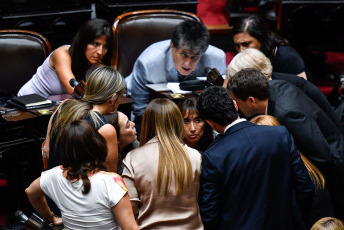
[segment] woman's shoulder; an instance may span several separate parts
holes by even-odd
[[[62,175],[62,173],[63,169],[61,165],[54,167],[48,170],[42,172],[41,174],[41,178],[49,178],[58,176]]]
[[[127,153],[127,154],[124,160],[126,162],[135,162],[135,164],[140,164],[147,161],[147,159],[152,159],[150,160],[151,162],[153,157],[154,159],[156,155],[157,157],[159,153],[159,148],[157,139],[155,138],[153,138],[145,144],[144,145],[134,149]]]
[[[55,49],[52,53],[52,55],[67,54],[69,55],[69,51],[70,45],[64,45],[62,46],[61,46]]]
[[[57,48],[52,52],[51,57],[51,58],[54,62],[58,60],[67,58],[71,58],[69,52],[69,50],[70,46],[68,45],[65,45],[61,46]]]
[[[186,145],[184,145],[186,149],[189,154],[190,155],[197,158],[201,158],[201,156],[200,152],[196,149],[190,147]]]
[[[119,186],[125,191],[127,191],[127,189],[124,182],[122,178],[119,174],[112,172],[101,171],[94,175],[98,175],[107,179],[109,179],[114,182]],[[90,179],[92,177],[91,175]]]
[[[277,49],[277,54],[279,54],[285,56],[291,56],[295,55],[299,56],[298,52],[292,47],[291,46],[283,45],[282,46],[278,46]]]

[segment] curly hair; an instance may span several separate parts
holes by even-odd
[[[225,125],[229,124],[238,118],[238,114],[234,105],[233,99],[229,93],[225,88],[218,86],[211,86],[202,91],[197,104],[197,108],[199,112],[205,119],[213,121],[218,124]]]

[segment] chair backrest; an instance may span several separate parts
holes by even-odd
[[[187,19],[202,21],[195,14],[187,12],[172,10],[143,10],[141,11],[135,11],[126,13],[118,16],[113,24],[114,44],[114,54],[112,58],[112,66],[120,72],[123,77],[127,77],[132,71],[133,66],[136,60],[143,50],[153,43],[164,40],[171,39],[175,26]]]
[[[38,33],[25,30],[0,30],[0,92],[9,93],[16,95],[19,90],[33,75],[49,54],[51,51],[51,46],[49,42],[45,37]]]

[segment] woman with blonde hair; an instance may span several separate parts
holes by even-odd
[[[141,136],[140,141],[140,147],[128,153],[124,161],[125,168],[122,175],[129,193],[135,215],[138,214],[137,223],[141,229],[204,229],[200,216],[198,204],[198,193],[200,182],[200,177],[201,155],[197,150],[190,148],[183,143],[184,133],[184,125],[183,118],[176,104],[165,98],[159,98],[150,102],[145,111],[143,116]]]
[[[309,215],[306,221],[306,223],[309,228],[318,220],[323,217],[330,216],[334,216],[334,214],[331,203],[331,199],[328,191],[325,185],[325,180],[323,175],[320,171],[304,154],[300,152],[300,156],[308,171],[310,177],[316,187],[312,205]],[[279,121],[275,117],[268,115],[260,115],[255,117],[250,120],[251,122],[259,125],[276,126],[280,126]]]
[[[79,100],[67,100],[62,103],[52,116],[49,122],[46,139],[46,143],[44,147],[44,151],[48,156],[48,169],[61,164],[59,140],[62,132],[68,123],[78,120],[85,119],[91,122],[95,126],[98,131],[107,141],[108,153],[106,161],[107,171],[117,172],[117,160],[118,156],[116,132],[115,128],[105,120],[104,115],[115,112],[119,104],[119,99],[124,93],[126,88],[124,79],[117,71],[110,67],[103,66],[98,68],[91,73],[86,86],[84,96]]]
[[[266,76],[267,80],[271,80],[273,68],[271,64],[270,59],[265,56],[262,52],[256,49],[252,48],[249,48],[242,51],[235,56],[227,67],[226,78],[226,80],[228,83],[230,76],[234,76],[235,74],[244,68],[254,68],[259,70]],[[227,83],[225,87],[226,88],[227,87]]]
[[[319,220],[312,226],[311,230],[344,230],[344,225],[343,221],[340,220],[336,218],[332,217],[326,217]]]

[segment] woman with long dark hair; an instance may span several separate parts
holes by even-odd
[[[128,117],[123,113],[119,111],[116,111],[116,112],[110,115],[106,115],[105,118],[108,122],[109,124],[113,125],[116,130],[117,135],[118,147],[118,168],[117,172],[121,175],[123,171],[123,160],[128,152],[138,147],[139,147],[139,142],[137,140],[137,134],[134,122],[130,121]]]
[[[78,81],[82,80],[86,81],[93,70],[100,66],[106,65],[111,66],[112,47],[113,37],[111,27],[108,22],[102,19],[91,19],[82,25],[75,37],[71,45],[64,45],[58,48],[49,55],[41,66],[37,70],[36,74],[19,90],[18,95],[19,96],[35,93],[45,97],[53,95],[70,93],[72,95],[73,89],[69,82],[70,80],[74,78]]]
[[[247,48],[254,48],[258,49],[264,53],[266,57],[270,59],[273,67],[273,71],[276,72],[287,73],[297,75],[306,79],[311,80],[310,74],[308,71],[302,58],[295,49],[288,45],[288,43],[285,39],[281,39],[277,34],[269,30],[267,26],[261,18],[255,15],[247,17],[241,20],[238,24],[234,25],[232,33],[233,35],[233,40],[236,50],[239,52]]]

